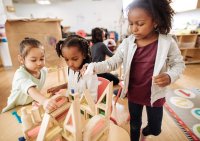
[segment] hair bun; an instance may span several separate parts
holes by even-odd
[[[25,37],[24,40],[29,40],[30,38],[29,37]]]

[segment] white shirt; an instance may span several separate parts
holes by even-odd
[[[97,100],[98,83],[98,78],[96,74],[94,75],[95,74],[80,76],[80,73],[76,71],[74,71],[70,69],[69,68],[68,77],[68,92],[74,91],[74,93],[79,93],[81,97],[81,93],[82,94],[84,90],[89,89],[89,91],[95,103]]]
[[[22,66],[20,66],[20,68],[15,72],[14,77],[12,83],[12,88],[10,96],[8,97],[7,106],[1,111],[4,112],[5,112],[19,105],[25,105],[30,103],[34,100],[28,94],[28,89],[33,86],[34,86],[39,90],[41,90],[44,85],[46,78],[47,73],[47,69],[45,68],[43,68],[39,71],[41,72],[40,79],[38,79],[33,76]]]

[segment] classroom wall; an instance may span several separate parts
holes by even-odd
[[[30,18],[31,17],[37,18],[50,17],[54,18],[56,17],[64,20],[60,23],[65,26],[71,26],[70,32],[71,31],[73,32],[83,28],[87,33],[91,33],[91,29],[98,26],[108,28],[109,31],[113,30],[118,32],[121,36],[127,33],[128,22],[127,19],[121,19],[122,0],[95,0],[97,1],[89,0],[67,0],[65,1],[60,1],[51,5],[28,4],[14,4],[16,11],[16,15],[20,17],[26,17]],[[195,9],[197,10],[192,10],[184,12],[180,12],[175,14],[173,24],[173,29],[184,29],[188,23],[192,24],[196,24],[200,23],[200,9]]]
[[[194,28],[200,24],[200,9],[195,9],[197,10],[192,10],[184,12],[176,13],[174,17],[173,28],[174,29],[183,29],[187,27],[187,26],[191,26],[188,28]]]
[[[102,27],[108,28],[109,31],[114,30],[118,32],[120,31],[120,24],[119,22],[121,13],[122,5],[122,1],[120,0],[105,0],[97,1],[87,0],[73,0],[71,1],[62,1],[55,3],[51,5],[28,4],[14,4],[14,5],[16,9],[16,15],[20,17],[28,17],[28,18],[32,17],[37,18],[50,17],[55,18],[55,17],[63,19],[62,24],[62,25],[67,26],[71,26],[70,32],[71,31],[76,31],[80,29],[83,29],[90,33],[92,28],[99,26]]]

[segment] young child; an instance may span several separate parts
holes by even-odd
[[[85,63],[90,63],[91,61],[91,56],[89,46],[89,44],[87,40],[77,35],[72,35],[63,41],[59,41],[56,46],[56,50],[59,57],[62,56],[65,60],[68,66],[68,83],[55,87],[49,89],[48,92],[54,93],[60,90],[61,89],[68,89],[68,92],[76,93],[77,91],[80,95],[85,89],[89,89],[89,91],[95,103],[97,101],[97,97],[98,81],[97,75],[90,75],[82,77],[79,70],[80,70]]]
[[[30,103],[34,100],[42,104],[45,110],[51,110],[57,108],[56,104],[54,99],[48,99],[43,96],[40,92],[45,82],[47,71],[46,67],[45,69],[44,67],[45,63],[45,53],[43,45],[37,40],[32,38],[25,38],[20,44],[20,54],[18,55],[18,59],[21,65],[19,69],[15,72],[13,80],[12,85],[11,95],[9,97],[7,102],[7,106],[4,108],[2,112],[5,112],[19,105],[25,105]]]
[[[88,65],[88,68],[85,72],[86,65],[82,68],[82,73],[88,74],[93,73],[92,70],[96,73],[102,73],[114,70],[121,64],[123,64],[124,82],[124,86],[121,95],[123,98],[127,93],[129,109],[130,117],[130,123],[131,141],[138,141],[140,137],[140,131],[142,123],[142,111],[144,106],[146,106],[148,124],[142,131],[143,136],[152,135],[158,136],[161,132],[161,126],[163,114],[163,105],[165,102],[165,96],[167,92],[167,86],[177,80],[182,73],[185,67],[181,53],[175,40],[168,34],[171,28],[171,23],[174,12],[170,5],[171,0],[134,0],[128,7],[128,18],[130,29],[132,33],[128,38],[124,39],[114,55],[114,56],[105,61],[97,63],[92,63]]]

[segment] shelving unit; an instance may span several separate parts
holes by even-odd
[[[184,34],[182,35],[176,35],[177,39],[178,39],[178,43],[183,56],[186,64],[199,63],[200,63],[200,48],[195,46],[197,41],[197,37],[200,35],[196,34]]]

